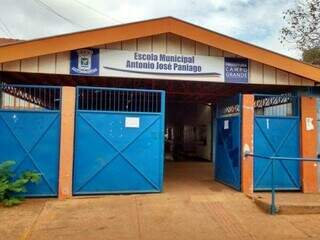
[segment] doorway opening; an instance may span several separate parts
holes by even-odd
[[[202,191],[211,186],[214,178],[213,162],[214,158],[213,140],[214,136],[213,113],[213,107],[211,103],[202,103],[194,102],[186,104],[182,102],[168,102],[166,106],[165,159],[165,186],[164,190],[177,192],[182,191],[186,191],[187,187],[191,191]]]

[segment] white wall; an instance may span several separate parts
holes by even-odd
[[[212,140],[212,124],[211,107],[206,105],[199,104],[197,107],[196,121],[195,121],[197,125],[206,125],[207,127],[207,142],[205,146],[201,145],[197,145],[197,153],[199,157],[209,160],[211,160]]]
[[[212,132],[211,107],[207,105],[201,104],[194,104],[185,103],[181,104],[170,104],[167,106],[166,121],[167,127],[173,127],[178,125],[181,126],[185,126],[185,128],[189,128],[193,126],[198,127],[203,125],[206,126],[206,145],[203,145],[199,142],[193,142],[192,144],[196,154],[196,156],[207,160],[211,160],[212,142]]]

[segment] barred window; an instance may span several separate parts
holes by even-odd
[[[80,87],[78,90],[78,94],[77,109],[80,110],[106,111],[129,112],[161,112],[161,91],[134,90],[120,89],[98,88],[91,88]]]

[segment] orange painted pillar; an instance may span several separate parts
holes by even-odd
[[[253,157],[245,157],[243,152],[248,151],[253,152],[254,122],[254,95],[244,94],[242,100],[242,122],[241,120],[242,126],[242,163],[241,168],[242,166],[241,172],[242,192],[249,195],[253,194]]]
[[[317,158],[317,103],[315,97],[310,97],[303,96],[301,99],[301,158]],[[302,160],[301,167],[302,189],[303,193],[312,193],[317,192],[317,164],[314,162],[303,162]]]
[[[62,94],[61,117],[61,125],[60,148],[60,155],[59,178],[59,194],[58,196],[61,200],[73,197],[72,196],[72,184],[73,162],[73,156],[74,134],[74,129],[75,107],[75,94],[76,90],[75,87],[64,86],[62,89]]]

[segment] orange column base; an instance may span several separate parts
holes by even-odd
[[[242,131],[242,166],[242,170],[241,168],[242,173],[241,186],[242,190],[245,194],[252,195],[253,191],[253,157],[245,157],[243,152],[248,151],[253,152],[253,138],[254,134],[253,130],[254,124],[254,95],[244,94],[242,100],[242,127],[241,125]]]
[[[61,117],[61,126],[60,149],[60,154],[59,177],[59,183],[58,198],[61,200],[67,199],[72,197],[72,184],[73,162],[73,156],[74,134],[74,129],[75,107],[75,94],[76,90],[75,87],[66,87],[66,86],[62,88],[62,94]]]
[[[301,158],[317,158],[317,103],[315,97],[301,97]],[[317,163],[313,162],[303,162],[302,160],[301,167],[302,191],[305,193],[314,193],[318,191],[317,186],[318,188],[317,179]]]

